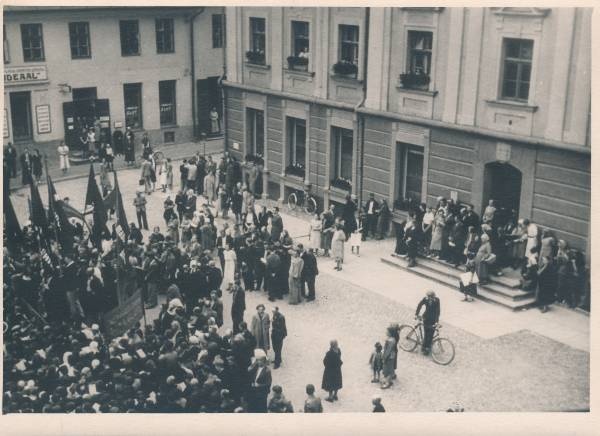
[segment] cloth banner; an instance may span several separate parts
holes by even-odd
[[[123,301],[115,308],[104,314],[104,320],[105,334],[111,339],[124,334],[138,322],[139,322],[143,315],[142,294],[141,289],[137,289],[130,297]]]

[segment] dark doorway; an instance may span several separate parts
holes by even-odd
[[[522,176],[521,171],[509,164],[498,162],[494,162],[485,165],[484,186],[484,194],[482,208],[482,214],[490,199],[494,199],[498,212],[498,225],[504,225],[509,217],[512,210],[516,212],[518,218],[520,205]]]
[[[89,100],[93,100],[97,99],[97,87],[88,87],[86,88],[73,88],[72,91],[73,101]]]
[[[87,129],[98,125],[100,129],[100,137],[96,139],[101,142],[111,142],[110,111],[108,99],[82,99],[63,103],[63,112],[65,127],[65,141],[72,151],[71,155],[75,158],[83,153],[80,137],[85,137]]]
[[[24,141],[32,139],[31,97],[30,96],[30,92],[16,92],[10,93],[10,100],[12,124],[14,141]]]
[[[221,96],[219,84],[219,76],[209,77],[207,79],[197,80],[197,108],[198,132],[199,134],[203,132],[210,136],[220,135],[222,130],[222,117]],[[210,112],[212,107],[215,107],[219,116],[219,132],[213,134],[211,128]]]

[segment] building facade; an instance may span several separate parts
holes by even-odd
[[[395,220],[404,219],[410,206],[422,202],[434,206],[439,195],[472,205],[479,214],[490,199],[522,218],[529,218],[589,254],[591,187],[590,111],[591,105],[591,8],[285,8],[227,7],[225,16],[230,34],[226,47],[227,77],[225,83],[226,147],[240,158],[261,163],[263,172],[263,194],[283,201],[292,190],[302,189],[307,182],[326,208],[331,202],[340,203],[349,192],[362,199],[372,193],[380,200],[385,199],[393,207]]]
[[[131,127],[135,131],[147,131],[153,144],[190,141],[201,132],[210,132],[209,110],[213,105],[220,111],[222,100],[218,85],[224,66],[224,40],[225,36],[223,8],[164,8],[4,7],[4,144],[11,142],[19,148],[27,146],[54,153],[57,143],[64,139],[75,149],[83,127],[100,122],[102,134],[109,136],[116,130]]]

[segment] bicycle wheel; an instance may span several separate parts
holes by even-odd
[[[453,360],[455,356],[455,348],[453,344],[449,339],[443,338],[436,338],[432,343],[431,353],[433,360],[437,363],[441,365],[446,365],[450,364]]]
[[[401,349],[405,351],[410,352],[414,351],[418,345],[419,341],[418,339],[418,335],[414,327],[407,325],[402,325],[399,330],[399,338],[398,345]]]
[[[288,206],[288,208],[291,210],[295,210],[297,206],[298,201],[297,196],[295,193],[291,193],[288,197],[288,202],[287,200]]]
[[[317,204],[315,200],[312,196],[308,196],[306,203],[304,208],[306,213],[311,215],[315,213],[317,209]]]

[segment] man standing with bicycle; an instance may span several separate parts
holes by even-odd
[[[424,331],[424,337],[422,347],[422,353],[426,355],[430,354],[432,341],[436,326],[439,321],[440,311],[440,300],[436,297],[434,292],[430,290],[426,293],[426,297],[421,300],[418,304],[415,317],[420,318],[420,312],[422,307],[425,306],[425,310],[422,316]]]

